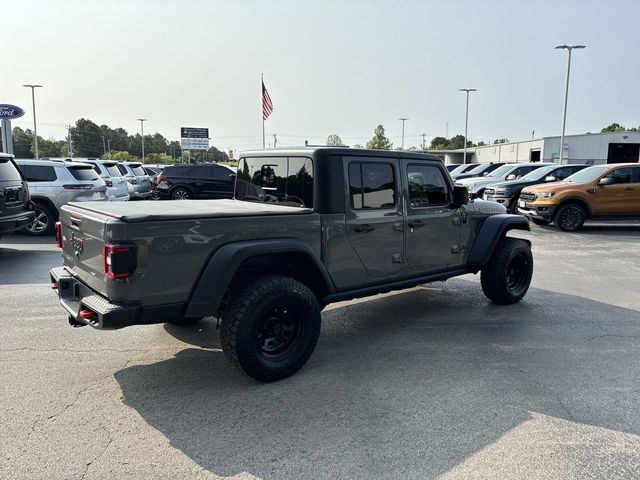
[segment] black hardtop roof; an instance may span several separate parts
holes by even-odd
[[[384,150],[359,149],[344,147],[288,147],[284,148],[252,150],[241,152],[240,157],[267,156],[281,157],[284,156],[308,156],[312,157],[336,155],[394,158],[402,158],[420,160],[443,161],[435,155],[426,153],[412,151]]]

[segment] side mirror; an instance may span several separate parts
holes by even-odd
[[[601,178],[598,183],[598,185],[603,186],[607,185],[611,185],[615,183],[615,182],[614,178],[608,177],[604,177],[606,178]]]
[[[557,180],[555,176],[548,176],[545,178],[545,182],[553,182]]]
[[[508,181],[513,180],[517,178],[515,174],[511,174],[506,177],[507,182]]]
[[[458,208],[468,203],[469,201],[469,193],[467,187],[463,186],[454,186],[453,193],[453,207]]]

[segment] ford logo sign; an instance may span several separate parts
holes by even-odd
[[[21,108],[14,105],[6,104],[0,104],[0,119],[5,120],[15,119],[23,116],[25,112]]]

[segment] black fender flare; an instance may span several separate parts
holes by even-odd
[[[520,215],[506,214],[498,214],[487,217],[480,226],[476,236],[475,241],[468,258],[467,264],[475,273],[488,263],[496,247],[499,242],[509,230],[530,230],[530,226],[528,220],[524,217]],[[525,240],[530,246],[532,242]]]
[[[336,291],[332,280],[317,254],[310,245],[301,240],[289,238],[244,241],[227,244],[217,249],[211,256],[198,278],[185,311],[184,318],[209,316],[218,314],[224,295],[236,272],[243,261],[254,256],[278,253],[303,253],[309,256],[317,267],[330,293]]]

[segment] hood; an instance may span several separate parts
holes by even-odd
[[[465,210],[468,215],[480,215],[484,216],[496,214],[503,214],[507,212],[506,207],[498,203],[490,201],[486,201],[478,199],[476,199],[466,205],[465,206]]]
[[[529,185],[534,185],[539,182],[533,181],[512,180],[510,181],[503,181],[495,183],[490,187],[497,189],[499,188],[503,189],[512,190],[525,187]]]
[[[558,192],[566,190],[574,190],[588,184],[584,184],[569,182],[549,182],[551,183],[538,184],[527,187],[522,191],[531,192],[548,192],[546,191]]]

